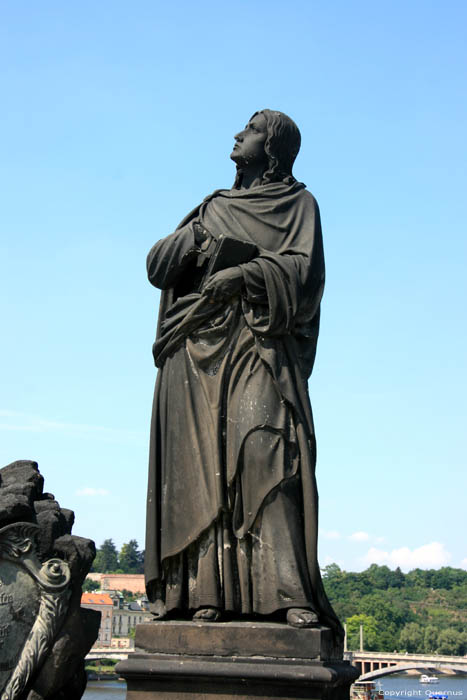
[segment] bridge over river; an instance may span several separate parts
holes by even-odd
[[[359,680],[373,680],[389,674],[399,673],[410,670],[416,670],[422,673],[444,672],[451,673],[467,673],[467,657],[451,656],[432,654],[405,654],[381,652],[360,652],[344,652],[344,657],[359,669],[361,674]]]

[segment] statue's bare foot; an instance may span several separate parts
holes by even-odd
[[[296,608],[290,608],[287,612],[287,623],[291,626],[299,628],[307,628],[316,626],[319,624],[318,615],[312,609]]]
[[[221,617],[221,613],[217,608],[213,607],[208,607],[204,608],[201,608],[195,612],[193,616],[193,620],[211,622],[215,622],[219,621]]]
[[[162,620],[166,618],[167,614],[166,606],[163,600],[158,599],[155,601],[150,603],[149,607],[150,611],[153,615],[154,621]]]

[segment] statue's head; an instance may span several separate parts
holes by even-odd
[[[300,132],[294,121],[282,112],[266,109],[254,113],[251,118],[245,130],[235,136],[237,142],[231,157],[237,164],[237,178],[234,186],[239,184],[243,167],[249,164],[248,159],[243,159],[235,152],[242,149],[242,141],[250,130],[249,137],[252,150],[251,156],[263,160],[264,168],[262,183],[283,181],[287,183],[293,182],[292,167],[300,148],[301,140]],[[252,126],[256,133],[256,137],[251,134]]]

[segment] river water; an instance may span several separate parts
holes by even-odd
[[[403,674],[383,677],[380,681],[385,697],[389,700],[394,700],[398,698],[429,698],[430,693],[446,693],[449,698],[467,700],[467,677],[455,676],[439,676],[440,680],[439,684],[421,684],[418,676],[408,676]],[[125,700],[126,684],[116,681],[90,681],[82,700]]]
[[[116,681],[88,681],[86,690],[82,700],[122,700],[125,698],[126,690],[126,684]]]

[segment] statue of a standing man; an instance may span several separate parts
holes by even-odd
[[[319,326],[320,305],[324,284],[324,262],[319,210],[314,197],[292,176],[292,166],[300,148],[300,133],[294,122],[282,112],[266,110],[255,113],[243,130],[237,134],[231,157],[238,169],[233,189],[214,191],[182,221],[174,233],[156,243],[148,255],[148,280],[162,291],[157,337],[153,350],[158,372],[152,417],[146,540],[146,585],[153,612],[159,618],[177,615],[211,621],[255,615],[281,617],[295,627],[308,627],[321,623],[341,629],[323,590],[317,559],[317,493],[315,479],[315,437],[307,384],[314,362]]]

